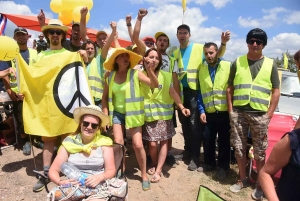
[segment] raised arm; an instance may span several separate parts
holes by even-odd
[[[221,37],[221,44],[218,51],[218,58],[220,58],[224,56],[226,49],[226,44],[230,39],[230,31],[227,30],[224,34],[224,32],[222,32]]]
[[[147,15],[148,11],[145,9],[140,9],[138,13],[138,15],[135,25],[133,33],[133,39],[139,50],[141,55],[144,56],[146,50],[146,46],[144,42],[140,39],[139,38],[140,31],[141,29],[141,25],[143,17],[145,17]]]
[[[117,23],[113,21],[110,24],[110,25],[112,29],[112,31],[107,41],[103,47],[102,49],[101,56],[104,59],[106,59],[109,49],[110,48],[113,41],[115,37],[117,28]]]
[[[133,46],[135,43],[133,39],[133,33],[131,21],[132,19],[131,15],[127,15],[126,18],[126,24],[128,31],[128,33],[132,42]]]
[[[88,12],[88,8],[87,7],[83,7],[80,11],[81,15],[80,22],[80,36],[83,42],[87,42],[85,41],[89,38],[87,36],[86,21],[86,16]]]
[[[42,26],[46,25],[45,22],[45,15],[42,8],[41,10],[40,8],[40,12],[37,16],[38,22],[39,20],[40,27],[44,27]]]
[[[118,40],[118,32],[116,32],[114,39],[114,44],[115,48],[121,48],[121,46]]]

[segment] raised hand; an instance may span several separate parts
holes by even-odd
[[[132,23],[131,22],[132,18],[131,15],[127,15],[126,18],[126,24]]]
[[[138,15],[138,19],[141,20],[142,20],[142,18],[146,16],[148,12],[146,9],[139,9]]]
[[[80,9],[81,16],[86,16],[88,12],[88,8],[86,7],[82,7],[81,11]]]
[[[45,25],[45,15],[43,11],[43,9],[41,9],[39,14],[37,16],[39,23],[41,27]]]
[[[113,22],[110,22],[110,27],[113,29],[111,30],[116,30],[117,26],[117,23],[115,21],[111,21]]]
[[[222,44],[226,44],[230,39],[230,32],[228,29],[226,32],[222,32],[221,38],[221,42]]]

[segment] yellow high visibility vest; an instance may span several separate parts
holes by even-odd
[[[248,62],[247,55],[239,57],[236,61],[236,66],[237,68],[233,85],[234,87],[233,106],[243,106],[249,104],[254,109],[267,112],[269,106],[271,95],[272,84],[270,79],[273,66],[273,60],[269,58],[265,57],[261,68],[255,79],[252,82],[252,78]]]
[[[177,48],[174,52],[173,54],[175,59],[178,61],[179,79],[180,81],[184,76],[186,73],[187,75],[187,81],[190,88],[194,90],[198,90],[199,88],[199,82],[198,78],[199,70],[202,64],[203,46],[204,45],[200,44],[193,43],[193,45],[188,64],[188,65],[186,69],[188,70],[184,71],[184,67],[181,53],[180,48]]]
[[[101,76],[100,75],[97,66],[97,60],[95,57],[90,64],[90,66],[88,74],[88,82],[90,86],[91,90],[91,93],[94,98],[97,98],[102,99],[103,91],[103,85],[104,83]]]
[[[37,51],[35,49],[29,48],[28,47],[29,53],[29,65],[32,65],[35,61],[36,56],[37,58]],[[11,90],[16,91],[14,92],[19,92],[18,86],[17,79],[15,79],[12,77],[10,77],[10,84]],[[13,59],[11,62],[13,68],[16,69],[16,59]]]
[[[144,123],[144,96],[140,88],[140,82],[138,78],[138,71],[137,71],[133,69],[128,69],[126,81],[125,103],[125,123],[127,128],[132,128],[142,126]],[[112,124],[112,120],[114,108],[113,105],[112,96],[113,98],[112,92],[113,84],[116,72],[114,71],[113,70],[108,78],[109,92],[109,114],[111,121],[111,126]]]
[[[173,113],[173,105],[174,101],[171,97],[169,93],[170,86],[172,82],[172,74],[161,70],[162,71],[159,71],[158,77],[159,87],[154,89],[152,93],[152,91],[150,87],[142,83],[141,88],[144,94],[145,98],[145,106],[144,104],[145,112],[145,121],[147,122],[151,122],[157,120],[168,120],[172,119]]]
[[[209,73],[209,69],[208,65],[203,65],[199,72],[199,78],[201,93],[203,101],[205,107],[205,111],[209,113],[213,113],[217,111],[226,111],[228,110],[226,98],[226,91],[228,79],[230,71],[230,64],[232,63],[225,61],[220,61],[220,62],[217,68],[216,74],[214,79],[214,83],[213,84]]]

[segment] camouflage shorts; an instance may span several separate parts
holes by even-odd
[[[231,144],[235,149],[235,154],[236,158],[242,158],[246,153],[247,143],[247,139],[249,131],[251,132],[253,145],[254,155],[255,160],[261,161],[265,159],[265,151],[268,146],[268,127],[270,119],[266,114],[258,113],[254,113],[239,111],[233,111],[229,113],[230,119],[230,124],[231,128],[230,133],[231,134],[230,139]]]

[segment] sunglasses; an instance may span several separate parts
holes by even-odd
[[[148,45],[154,45],[154,43],[153,42],[145,41],[145,44]]]
[[[93,129],[97,129],[99,126],[99,124],[89,122],[85,121],[84,122],[83,120],[82,125],[87,128],[91,123],[92,130]]]
[[[48,32],[50,35],[54,35],[56,32],[56,36],[57,34],[58,36],[62,34],[62,31],[60,30],[50,30],[52,29],[48,30]]]
[[[261,40],[254,40],[252,39],[248,41],[248,45],[249,44],[253,45],[255,42],[258,46],[259,45],[263,44],[263,41]]]

